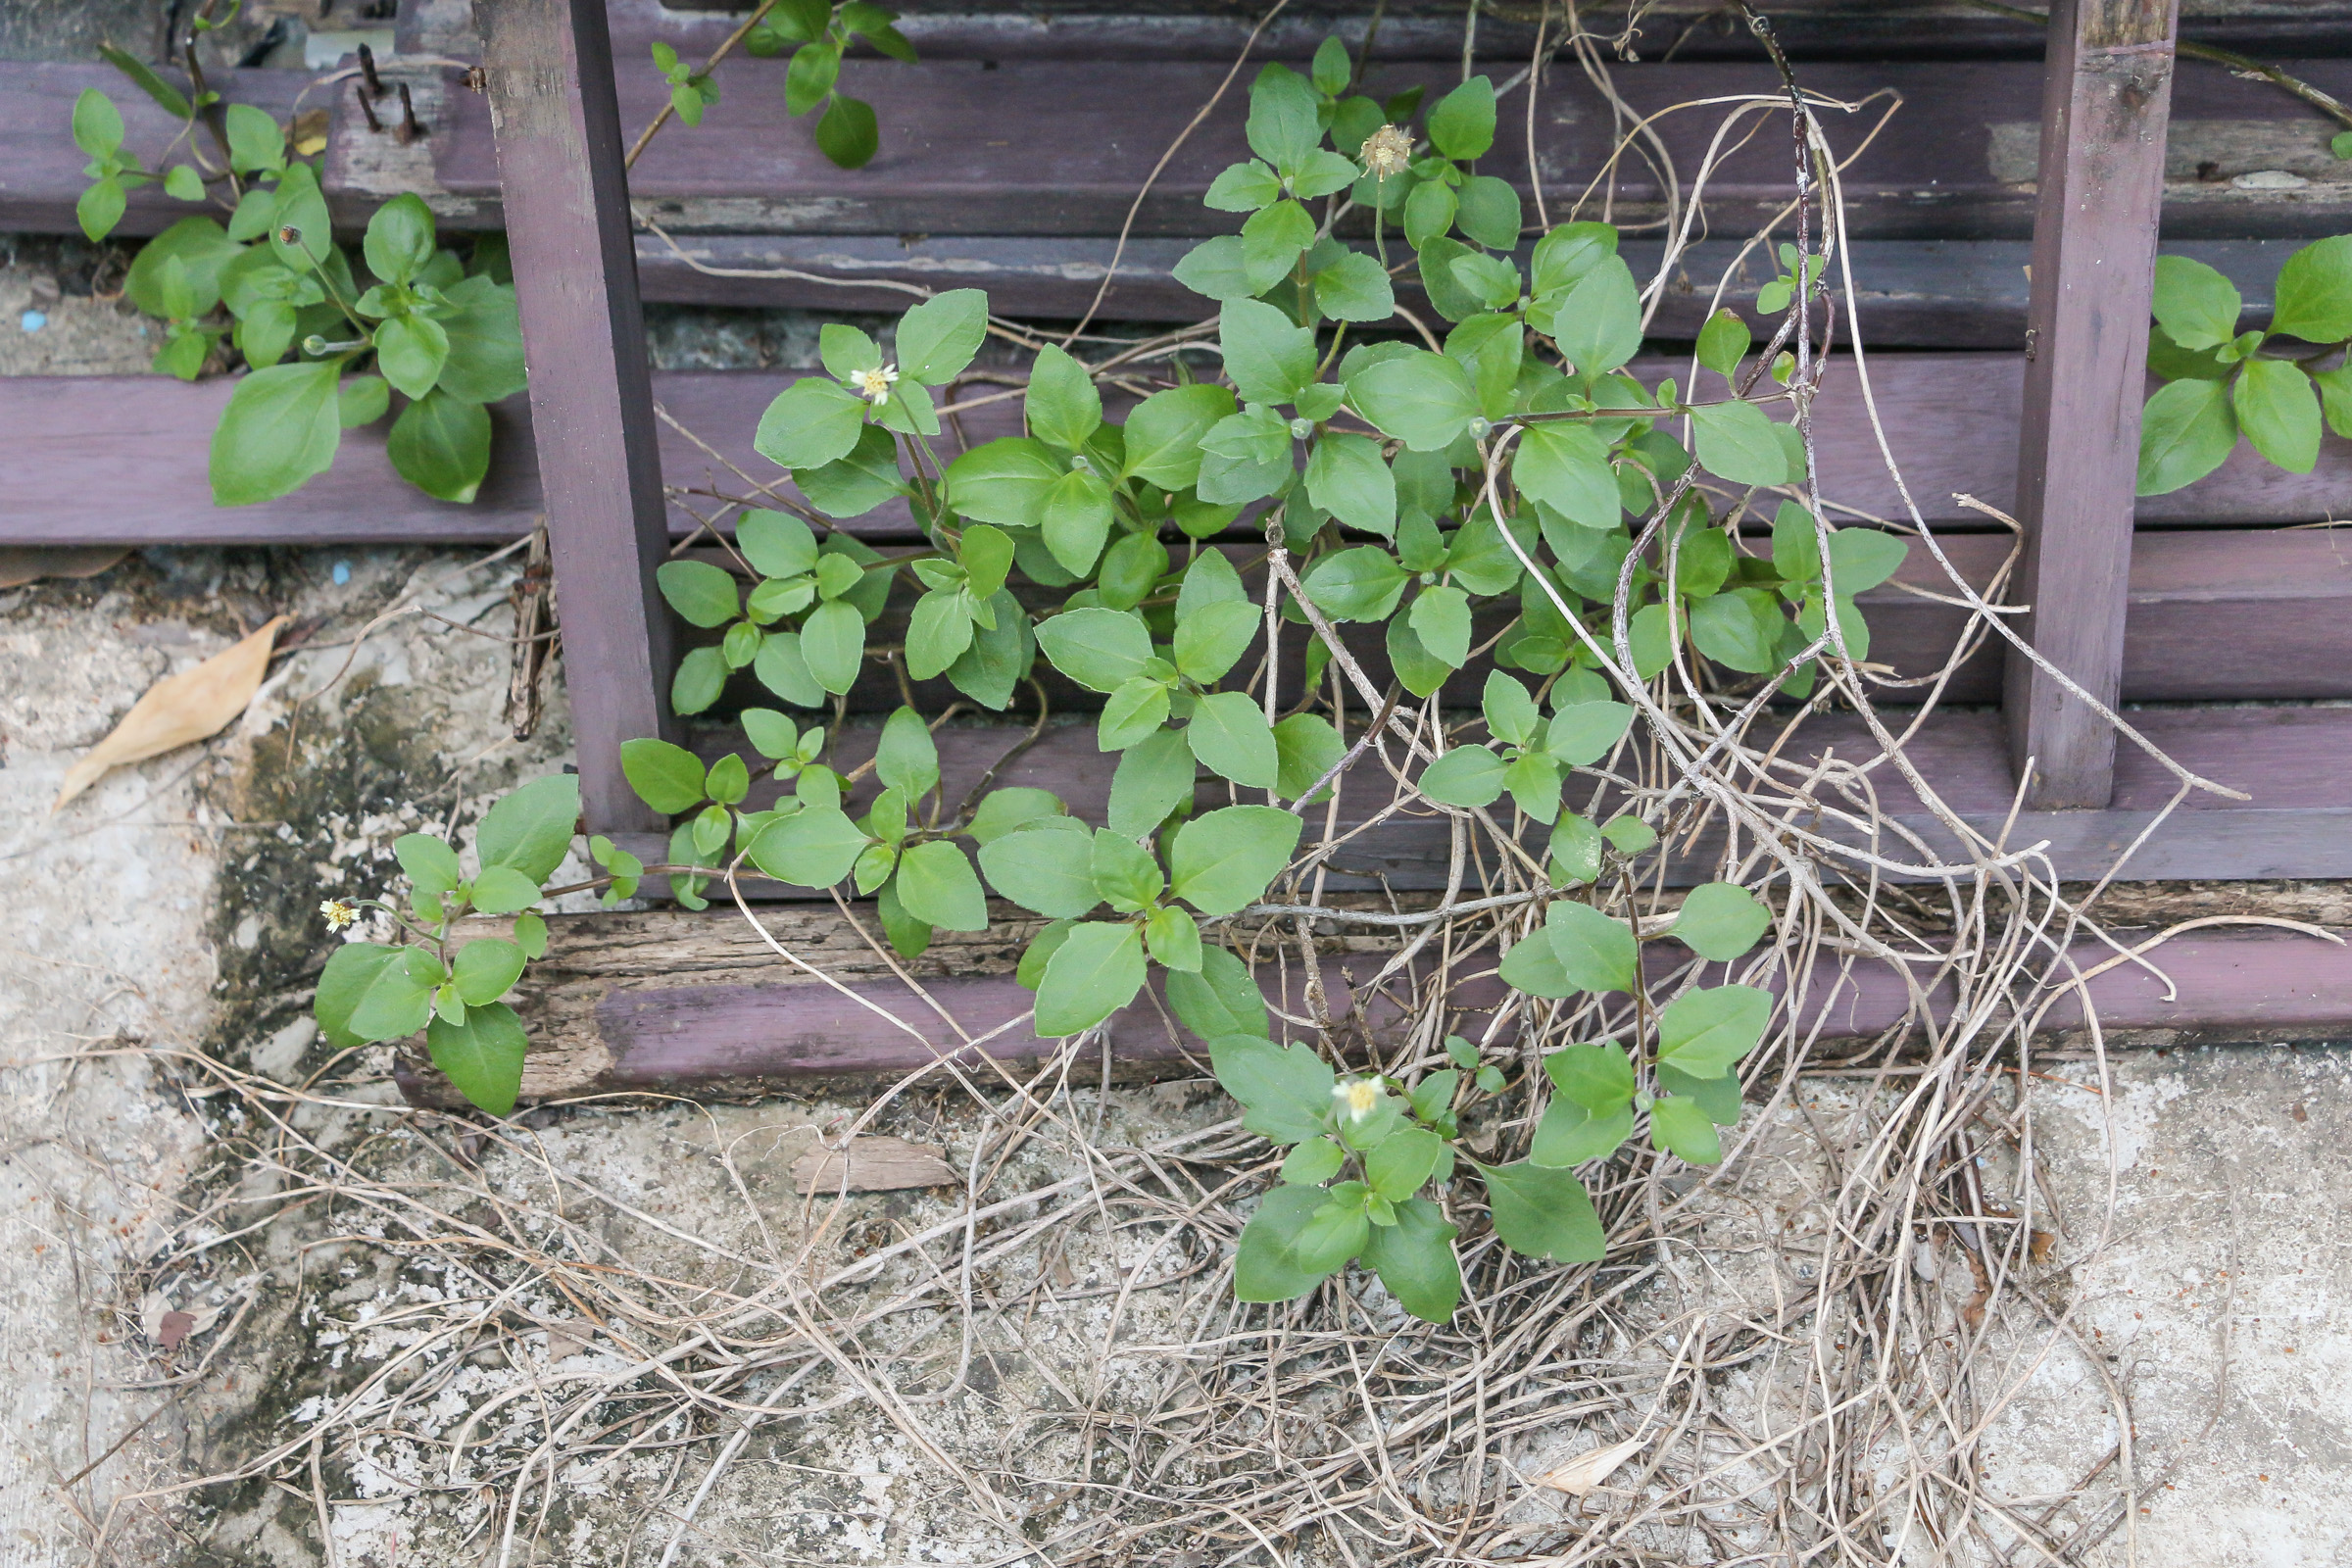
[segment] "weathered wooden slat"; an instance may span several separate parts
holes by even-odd
[[[839,989],[790,967],[732,909],[555,917],[550,952],[528,978],[522,1011],[533,1037],[521,1093],[530,1101],[629,1090],[710,1096],[811,1090],[902,1076],[946,1055],[986,1084],[997,1080],[983,1054],[1019,1075],[1034,1070],[1060,1049],[1017,1021],[1035,1001],[1008,973],[1037,921],[999,904],[992,932],[976,940],[948,935],[911,969],[932,1000],[956,1020],[960,1034],[884,968],[862,938],[833,910],[765,908],[760,917],[785,949],[834,977]],[[2093,977],[2086,986],[2105,1031],[2166,1030],[2215,1042],[2322,1036],[2352,1022],[2352,949],[2301,934],[2191,932],[2152,952],[2149,968],[2125,964]],[[1802,1023],[1820,1019],[1822,1039],[1869,1038],[1900,1019],[1907,1000],[1901,978],[1886,965],[1864,962],[1842,976],[1827,962],[1812,974]],[[1205,1075],[1203,1043],[1163,1023],[1161,1008],[1142,999],[1110,1021],[1108,1051],[1117,1078]],[[1368,981],[1386,958],[1386,944],[1356,939],[1324,958],[1324,988],[1334,1013],[1382,1032],[1395,1018],[1385,1000],[1367,1000],[1358,1018],[1352,982]],[[399,1081],[414,1102],[458,1102],[440,1075],[404,1068]],[[2044,1015],[2046,1031],[2080,1028],[2084,1015],[2079,996],[2068,996]],[[1491,984],[1456,993],[1470,1035],[1493,1001]],[[1297,979],[1265,967],[1260,984],[1296,1006]],[[2086,942],[2070,956],[2084,972],[2112,958],[2114,950]],[[1644,954],[1654,980],[1663,980],[1680,952],[1660,946]],[[1098,1054],[1072,1067],[1092,1082],[1103,1068]],[[1948,1012],[1948,995],[1932,994],[1931,1010]]]
[[[982,287],[1000,314],[1040,318],[1076,318],[1093,304],[1117,242],[1106,237],[774,235],[638,235],[640,287],[647,302],[898,313],[915,298],[908,288]],[[2030,245],[2021,241],[1859,241],[1852,250],[1862,341],[1873,348],[1963,348],[2022,351],[2026,340]],[[1740,266],[1737,244],[1708,240],[1686,249],[1651,322],[1652,337],[1667,341],[1692,339],[1711,310],[1716,283],[1730,273],[1725,303],[1742,314],[1762,338],[1774,329],[1753,309],[1753,292],[1778,270],[1753,253]],[[1179,322],[1200,319],[1208,303],[1174,279],[1173,270],[1193,240],[1145,237],[1128,241],[1099,315],[1103,319]],[[2249,325],[2266,320],[2279,269],[2298,241],[2182,241],[2165,248],[2218,268],[2240,288]],[[1655,241],[1628,240],[1620,248],[1640,278],[1653,276],[1663,248]],[[1419,314],[1425,298],[1413,273],[1397,280],[1399,302]],[[1840,337],[1847,331],[1839,287]]]
[[[2013,762],[2028,779],[2027,802],[2037,808],[2105,807],[2112,789],[2115,731],[2066,683],[2110,707],[2120,692],[2142,401],[2165,130],[2170,105],[2177,0],[2057,0],[2051,13],[2032,309],[2024,385],[2017,514],[2026,529],[2019,597],[2033,608],[2021,628],[2056,672],[2013,652],[2003,688]]]
[[[666,549],[661,465],[627,218],[620,127],[610,86],[612,72],[602,0],[481,0],[479,14],[490,101],[498,115],[498,155],[508,188],[512,248],[535,427],[561,460],[541,466],[585,822],[592,833],[643,829],[660,823],[623,778],[618,748],[627,737],[660,735],[672,727],[665,697],[672,661],[672,618],[654,582]]]
[[[487,543],[526,533],[541,508],[527,411],[518,402],[494,412],[500,431],[492,474],[471,506],[435,503],[398,481],[381,454],[381,433],[348,431],[335,469],[285,500],[237,509],[213,508],[205,471],[211,432],[232,384],[220,378],[187,385],[165,377],[0,377],[0,418],[14,462],[0,508],[0,544]],[[1986,519],[1952,500],[1961,491],[2007,510],[2013,504],[2023,364],[2018,355],[1875,355],[1869,362],[1881,419],[1921,512],[1932,524],[1982,531]],[[2324,521],[2352,512],[2352,443],[2328,437],[2313,473],[2299,476],[2266,464],[2244,445],[2213,475],[2173,495],[2141,499],[2135,513],[2140,526],[2267,525]],[[655,397],[679,419],[751,475],[774,478],[776,470],[750,448],[760,413],[792,377],[788,372],[687,371],[655,374]],[[1886,472],[1855,375],[1834,367],[1815,413],[1825,495],[1861,515],[1902,520],[1902,499]],[[743,492],[742,481],[666,425],[660,432],[662,470],[670,484]],[[1014,432],[1016,401],[976,408],[963,420],[975,442]],[[850,526],[876,539],[912,537],[904,509],[884,508]],[[1643,360],[1635,368],[1647,377],[1688,373],[1687,361]],[[668,520],[673,537],[692,530],[694,518],[674,505]]]
[[[906,0],[898,26],[929,58],[1172,59],[1228,62],[1242,49],[1261,12],[1238,7],[1107,7],[1100,0],[1035,0],[1017,7],[984,8],[953,0]],[[1797,59],[2038,58],[2042,27],[1961,0],[1779,0],[1770,11],[1783,45]],[[2352,7],[2338,0],[2186,0],[2182,35],[2276,56],[2327,52],[2340,43]],[[657,37],[690,57],[709,53],[741,18],[739,0],[612,0],[608,13],[620,59],[639,58]],[[1740,21],[1714,0],[1661,0],[1644,6],[1633,45],[1645,56],[1672,46],[1676,59],[1762,58]],[[1400,0],[1386,7],[1372,53],[1374,60],[1459,61],[1462,45],[1462,10],[1455,0]],[[1327,4],[1287,8],[1258,38],[1259,57],[1304,60],[1324,36],[1336,33],[1356,47],[1370,12],[1359,4]],[[466,0],[401,0],[398,36],[402,52],[471,56],[475,48]],[[1513,70],[1533,47],[1533,16],[1482,15],[1477,39],[1481,61]],[[1613,30],[1625,14],[1622,6],[1585,11],[1585,26]]]
[[[861,171],[835,170],[783,108],[781,61],[745,60],[699,131],[664,130],[631,172],[636,210],[675,232],[1058,235],[1117,234],[1147,174],[1224,75],[1223,65],[1191,62],[930,61],[912,66],[853,60],[844,67],[844,89],[874,102],[883,127],[883,151]],[[1805,85],[1846,103],[1898,93],[1904,104],[1845,172],[1849,231],[1857,238],[2024,238],[2032,231],[2041,72],[2028,63],[1809,65]],[[2327,147],[2334,122],[2289,96],[2210,68],[2183,76],[2166,167],[2167,232],[2183,238],[2329,234],[2352,218],[2352,179]],[[1685,181],[1702,165],[1722,109],[1665,112],[1703,99],[1775,93],[1778,80],[1766,65],[1676,63],[1620,67],[1614,83],[1637,113],[1664,115],[1655,124]],[[1231,231],[1232,220],[1200,205],[1210,178],[1245,152],[1246,94],[1232,91],[1171,160],[1135,217],[1139,235],[1192,235]],[[1555,219],[1566,215],[1610,152],[1611,112],[1581,74],[1555,72],[1538,117],[1538,159]],[[1709,180],[1708,229],[1742,232],[1774,217],[1794,194],[1784,141],[1759,135],[1725,157]],[[450,192],[484,199],[498,193],[484,108],[461,93],[444,107],[453,123],[431,139],[438,177]],[[1615,215],[1635,225],[1662,219],[1664,197],[1644,166],[1626,165]],[[619,88],[624,122],[643,124],[661,108],[667,88],[651,69],[622,71]],[[1886,96],[1871,109],[1829,116],[1828,136],[1840,155],[1861,149]],[[1524,138],[1505,135],[1481,168],[1528,186]],[[2322,60],[2287,63],[2326,89],[2352,96],[2352,63]],[[1443,91],[1453,75],[1440,67],[1401,65],[1381,79],[1385,90],[1418,80]],[[2252,173],[2282,173],[2304,182],[2283,195],[2273,180],[2238,181]]]

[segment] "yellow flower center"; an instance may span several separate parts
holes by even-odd
[[[1348,1081],[1335,1087],[1335,1094],[1343,1102],[1350,1118],[1359,1119],[1370,1113],[1378,1102],[1380,1092],[1377,1082],[1367,1079]]]
[[[892,384],[898,379],[899,373],[894,367],[879,367],[857,373],[853,379],[854,388],[876,407],[888,401]]]
[[[1380,180],[1403,172],[1410,164],[1411,140],[1405,132],[1394,124],[1384,124],[1363,142],[1360,149],[1361,162],[1368,172]]]

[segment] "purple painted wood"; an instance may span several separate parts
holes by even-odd
[[[564,1040],[559,1061],[525,1069],[525,1094],[532,1099],[632,1090],[708,1096],[808,1089],[818,1082],[896,1078],[952,1053],[969,1067],[978,1055],[901,985],[857,981],[847,988],[909,1026],[903,1030],[858,1002],[816,982],[613,987],[595,1004],[588,1039]],[[2352,1025],[2352,948],[2298,933],[2203,931],[2178,937],[2147,956],[2160,975],[2129,962],[2092,977],[2084,986],[2104,1030],[2181,1030],[2213,1042],[2249,1041],[2327,1034]],[[1868,1039],[1901,1020],[1908,1001],[1902,979],[1886,966],[1863,962],[1844,974],[1825,960],[1811,974],[1798,1024],[1828,1040]],[[1031,1067],[1059,1049],[1015,1021],[1035,999],[1005,975],[928,979],[926,989],[973,1038],[994,1033],[984,1050],[1015,1070]],[[1109,1048],[1118,1077],[1205,1075],[1203,1043],[1163,1023],[1160,1008],[1141,1000],[1111,1019]],[[1355,1001],[1347,974],[1369,978],[1378,956],[1327,960],[1326,988],[1335,1016],[1350,1016]],[[403,1067],[399,1082],[414,1103],[456,1103],[445,1080]],[[2074,1030],[2084,1022],[2081,991],[2060,1000],[2043,1017],[2044,1031]],[[1492,980],[1464,987],[1453,1000],[1475,1017],[1498,1000]],[[2115,956],[2108,947],[2083,943],[2069,954],[2078,970],[2089,971]],[[1678,949],[1647,949],[1644,966],[1656,981],[1682,959]],[[1378,1035],[1396,1018],[1383,998],[1369,1004],[1362,1021]],[[1940,987],[1928,998],[1931,1014],[1949,1017],[1951,993]]]
[[[677,232],[894,234],[1115,235],[1148,172],[1222,78],[1226,65],[1173,61],[932,60],[914,66],[853,59],[844,66],[844,88],[876,104],[883,135],[881,154],[861,171],[839,172],[815,152],[808,125],[786,115],[780,86],[785,61],[731,60],[722,68],[729,91],[697,131],[664,130],[633,171],[638,210]],[[1905,103],[1844,173],[1849,228],[1854,238],[2026,238],[2034,214],[2034,127],[2041,116],[2041,72],[2028,64],[1950,63],[1809,65],[1806,87],[1854,103],[1893,90]],[[2331,233],[2352,217],[2352,187],[2332,174],[2326,117],[2284,94],[2206,67],[2180,108],[2184,126],[2169,185],[2168,231],[2183,238]],[[1704,162],[1721,111],[1671,109],[1712,97],[1775,93],[1778,79],[1766,65],[1666,63],[1619,66],[1614,83],[1634,110],[1648,115],[1685,175]],[[1174,156],[1136,217],[1138,235],[1230,233],[1234,220],[1200,206],[1209,179],[1245,151],[1246,94],[1234,90]],[[1538,156],[1556,220],[1566,216],[1610,153],[1610,109],[1577,74],[1558,72],[1538,114]],[[1784,146],[1765,135],[1738,144],[1709,178],[1708,217],[1712,232],[1745,231],[1772,220],[1793,193]],[[435,170],[450,192],[494,198],[499,186],[482,109],[460,94],[446,109],[454,123],[434,139]],[[624,123],[646,123],[667,93],[640,49],[624,58],[619,88]],[[1645,166],[1626,166],[1617,192],[1617,220],[1642,225],[1664,218],[1664,198]],[[1886,97],[1867,111],[1828,117],[1826,133],[1840,156],[1861,150]],[[2231,183],[2237,174],[2280,167],[2311,180],[2290,202]],[[1523,137],[1505,136],[1480,168],[1528,187]],[[2286,63],[2324,88],[2352,96],[2352,62],[2318,60]],[[1417,81],[1443,91],[1455,74],[1441,66],[1400,65],[1382,74],[1384,92]]]
[[[2142,395],[2178,0],[2058,0],[2052,11],[2039,167],[2041,172],[2019,465],[2018,516],[2028,532],[2019,595],[2035,609],[2020,629],[2054,666],[2098,702],[2112,706],[2120,694]],[[2013,653],[2003,687],[2013,762],[2028,781],[2027,803],[2035,808],[2105,807],[2113,788],[2114,730],[2048,671]]]
[[[586,823],[590,831],[643,830],[660,822],[628,787],[618,760],[621,742],[670,729],[666,689],[672,659],[672,626],[653,576],[666,550],[661,469],[628,221],[619,122],[611,90],[612,70],[602,0],[479,0],[489,105],[495,108],[535,430],[558,462],[540,465]]]

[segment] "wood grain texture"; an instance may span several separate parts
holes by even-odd
[[[1008,975],[1034,922],[1013,918],[1002,939],[951,937],[911,967],[929,1002],[884,971],[857,931],[834,910],[763,909],[760,918],[790,951],[835,978],[832,986],[784,964],[732,910],[552,917],[550,956],[532,968],[520,1008],[533,1040],[521,1090],[526,1101],[619,1091],[722,1096],[857,1087],[949,1061],[985,1084],[997,1081],[983,1052],[1007,1073],[1027,1074],[1054,1060],[1060,1045],[1036,1038],[1022,1019],[1035,999]],[[2273,1039],[2340,1030],[2352,1021],[2352,949],[2299,934],[2199,931],[2175,939],[2149,956],[2159,973],[2124,964],[2087,983],[2104,1029],[2180,1031],[2214,1039]],[[1822,1039],[1870,1038],[1901,1018],[1906,990],[1885,964],[1861,963],[1842,975],[1826,962],[1807,981],[1804,1025],[1820,1019]],[[1110,1021],[1107,1065],[1119,1079],[1206,1075],[1204,1047],[1146,997]],[[1383,1039],[1398,1017],[1389,1000],[1359,992],[1393,949],[1383,938],[1325,937],[1319,960],[1345,1051],[1361,1028]],[[1458,1026],[1477,1035],[1501,995],[1492,980],[1457,990]],[[415,1102],[455,1104],[455,1094],[438,1074],[404,1064],[399,1081]],[[1260,986],[1280,1002],[1296,1002],[1297,975],[1261,965]],[[1652,984],[1667,981],[1681,954],[1660,944],[1643,955]],[[2045,1030],[2081,1027],[2081,1001],[2071,998],[2048,1011]],[[2082,971],[2107,960],[2113,950],[2085,943],[2070,956]],[[1104,1066],[1092,1054],[1070,1068],[1091,1081]],[[1930,1004],[1941,1016],[1951,1000],[1938,992]]]
[[[666,695],[673,659],[671,616],[653,580],[666,548],[661,466],[626,207],[626,185],[602,0],[479,0],[489,103],[498,113],[497,152],[509,192],[510,234],[535,429],[559,462],[540,465],[586,823],[592,833],[647,829],[659,820],[625,783],[618,753],[623,740],[672,729]]]
[[[2039,190],[2019,461],[2017,515],[2027,535],[2017,597],[2034,608],[2021,628],[2040,656],[2089,698],[2111,707],[2120,693],[2149,315],[2172,79],[2177,0],[2060,0],[2053,6],[2039,157]],[[2028,777],[2026,800],[2034,808],[2105,807],[2113,787],[2114,730],[2050,671],[2014,651],[2007,663],[2003,699],[2014,764]]]
[[[362,543],[463,544],[501,542],[527,532],[543,508],[530,413],[521,399],[496,409],[493,471],[473,505],[434,503],[398,479],[383,457],[381,429],[349,431],[334,469],[283,500],[231,510],[212,506],[206,468],[211,433],[233,384],[218,378],[187,385],[162,376],[0,376],[0,428],[9,431],[9,485],[0,499],[0,545]],[[2013,507],[2024,363],[2016,354],[1876,354],[1867,361],[1879,417],[1923,517],[1936,526],[1983,532],[1986,519],[1953,500],[1962,491],[2005,510]],[[2140,527],[2311,523],[2352,514],[2352,442],[2327,437],[2314,472],[2301,476],[2268,465],[2244,444],[2211,476],[2171,495],[2141,499],[2135,513]],[[1857,516],[1903,520],[1903,495],[1888,476],[1851,361],[1832,365],[1814,410],[1823,487],[1841,523]],[[764,483],[780,476],[750,445],[760,414],[794,371],[681,371],[653,374],[653,397],[728,460]],[[670,484],[748,493],[741,479],[665,424],[656,432],[662,471]],[[974,410],[961,420],[974,443],[1016,432],[1018,403],[1011,399]],[[893,505],[847,525],[876,541],[915,537],[906,509]],[[1688,374],[1688,361],[1648,358],[1634,367],[1647,380]],[[692,514],[673,504],[666,522],[673,539],[697,527]]]
[[[782,105],[783,59],[729,61],[728,94],[695,133],[659,135],[632,173],[637,212],[678,233],[1115,235],[1148,172],[1225,74],[1224,62],[1074,60],[848,61],[843,88],[876,105],[883,150],[865,169],[846,173],[829,166]],[[1840,156],[1858,152],[1843,179],[1854,238],[2028,238],[2035,207],[2030,141],[2042,113],[2041,71],[2030,63],[1820,63],[1804,69],[1806,87],[1869,109],[1828,116],[1827,136]],[[2326,152],[2330,121],[2295,99],[2206,67],[2177,108],[2190,136],[2180,169],[2167,172],[2168,232],[2182,238],[2333,233],[2352,212],[2352,181]],[[1685,178],[1703,164],[1723,107],[1672,112],[1678,104],[1777,91],[1777,77],[1766,64],[1681,63],[1618,65],[1613,77],[1628,105],[1649,116]],[[1174,236],[1231,232],[1231,217],[1204,210],[1200,201],[1215,172],[1245,153],[1246,94],[1234,90],[1174,156],[1137,215],[1137,234]],[[1554,73],[1538,113],[1537,165],[1556,209],[1569,209],[1610,153],[1611,112],[1580,73]],[[1762,134],[1738,145],[1709,177],[1708,219],[1713,233],[1745,232],[1773,218],[1794,193],[1784,141]],[[489,199],[499,192],[483,108],[458,96],[452,129],[433,138],[437,179],[452,193]],[[1640,224],[1665,217],[1665,194],[1644,166],[1628,163],[1616,195],[1617,220]],[[659,109],[666,88],[652,71],[626,69],[618,84],[624,122],[641,125]],[[1480,168],[1529,189],[1532,183],[1522,137],[1505,136]],[[2327,90],[2352,95],[2352,64],[2324,60],[2283,63]],[[1384,92],[1418,81],[1442,92],[1458,72],[1402,63],[1382,74]],[[2238,174],[2280,168],[2306,182],[2285,194],[2232,183]],[[1888,93],[1904,104],[1862,150]],[[1503,101],[1514,123],[1520,100]]]

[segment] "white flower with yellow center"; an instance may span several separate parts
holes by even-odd
[[[340,931],[350,926],[358,919],[360,911],[353,906],[338,900],[328,900],[319,905],[319,911],[332,931]]]
[[[1371,1079],[1347,1080],[1334,1086],[1333,1095],[1342,1104],[1350,1120],[1359,1120],[1371,1113],[1380,1099],[1380,1088],[1378,1082]]]
[[[882,366],[858,372],[851,379],[852,388],[872,404],[878,407],[889,401],[892,386],[900,377],[895,366]]]
[[[1409,166],[1412,147],[1411,138],[1396,125],[1385,123],[1361,144],[1360,159],[1365,170],[1379,180],[1404,172]]]

